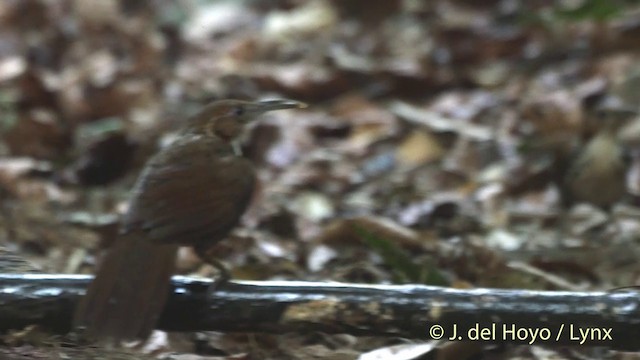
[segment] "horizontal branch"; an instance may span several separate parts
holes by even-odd
[[[428,339],[440,336],[447,339],[457,333],[456,339],[473,340],[476,335],[480,340],[526,344],[563,344],[603,346],[620,350],[640,350],[640,296],[633,291],[607,292],[551,292],[516,290],[478,289],[462,290],[416,285],[373,285],[333,283],[287,282],[231,282],[209,292],[210,281],[183,277],[174,277],[172,293],[160,321],[159,328],[170,331],[229,331],[281,333],[286,332],[324,332]],[[74,306],[91,280],[90,276],[34,274],[0,274],[0,331],[37,324],[57,332],[68,332]]]

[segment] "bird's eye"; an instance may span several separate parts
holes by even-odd
[[[244,107],[240,106],[235,106],[233,110],[233,114],[236,116],[241,116],[243,115],[245,111]]]

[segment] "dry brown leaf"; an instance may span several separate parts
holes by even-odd
[[[531,95],[523,105],[522,110],[522,114],[534,127],[540,135],[546,137],[563,136],[563,134],[575,134],[579,132],[583,123],[584,116],[580,100],[572,92],[565,90],[559,90],[547,94]]]
[[[431,130],[435,132],[454,132],[469,139],[485,141],[493,139],[491,127],[471,123],[465,119],[458,119],[444,116],[434,111],[415,106],[405,102],[399,101],[394,101],[390,106],[390,110],[396,115],[413,123],[426,126]]]
[[[417,248],[421,248],[420,237],[418,233],[411,229],[398,224],[389,219],[371,216],[335,220],[326,226],[323,233],[318,237],[317,241],[324,244],[335,245],[356,244],[362,242],[361,237],[358,232],[358,228],[363,229],[374,236],[382,238],[390,242],[403,246]]]
[[[84,24],[90,28],[98,28],[109,25],[117,25],[121,15],[119,8],[119,2],[116,0],[75,0],[73,3],[73,9],[77,18],[84,22]]]
[[[399,130],[398,121],[395,116],[385,109],[360,95],[351,94],[342,97],[335,103],[331,111],[334,116],[352,125],[351,130],[348,140],[349,147],[357,151],[363,151],[375,142],[395,136]]]
[[[290,11],[281,11],[271,12],[265,20],[265,24],[264,28],[265,36],[275,38],[279,40],[285,40],[289,38],[295,39],[305,35],[315,35],[319,32],[326,32],[335,27],[338,17],[336,10],[325,1],[321,0],[316,0],[304,3],[300,6]]]
[[[300,62],[294,64],[267,66],[253,66],[249,69],[245,70],[247,76],[253,79],[266,90],[277,91],[287,94],[292,97],[303,100],[316,100],[333,97],[337,94],[345,91],[350,85],[344,75],[331,68],[318,65]]]
[[[4,133],[4,139],[10,150],[12,155],[23,156],[30,156],[41,159],[50,159],[57,158],[63,152],[68,149],[71,144],[71,135],[54,112],[44,109],[35,109],[26,113],[20,114],[16,124],[11,129]]]
[[[441,159],[445,152],[436,139],[429,133],[424,131],[416,130],[407,136],[398,147],[396,151],[396,159],[403,165],[412,167],[421,165]]]

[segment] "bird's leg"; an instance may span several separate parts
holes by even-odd
[[[212,255],[209,250],[212,248],[202,245],[194,246],[194,250],[203,262],[212,266],[218,270],[219,274],[217,278],[212,283],[208,290],[209,293],[213,293],[219,288],[229,282],[231,278],[230,272],[225,265]]]

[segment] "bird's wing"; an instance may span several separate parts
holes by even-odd
[[[193,245],[199,241],[211,242],[224,237],[236,224],[250,202],[255,183],[255,175],[252,164],[246,159],[235,156],[229,144],[218,139],[198,137],[190,139],[185,139],[166,148],[152,158],[139,178],[132,195],[129,209],[123,219],[122,231],[143,230],[153,241]]]

